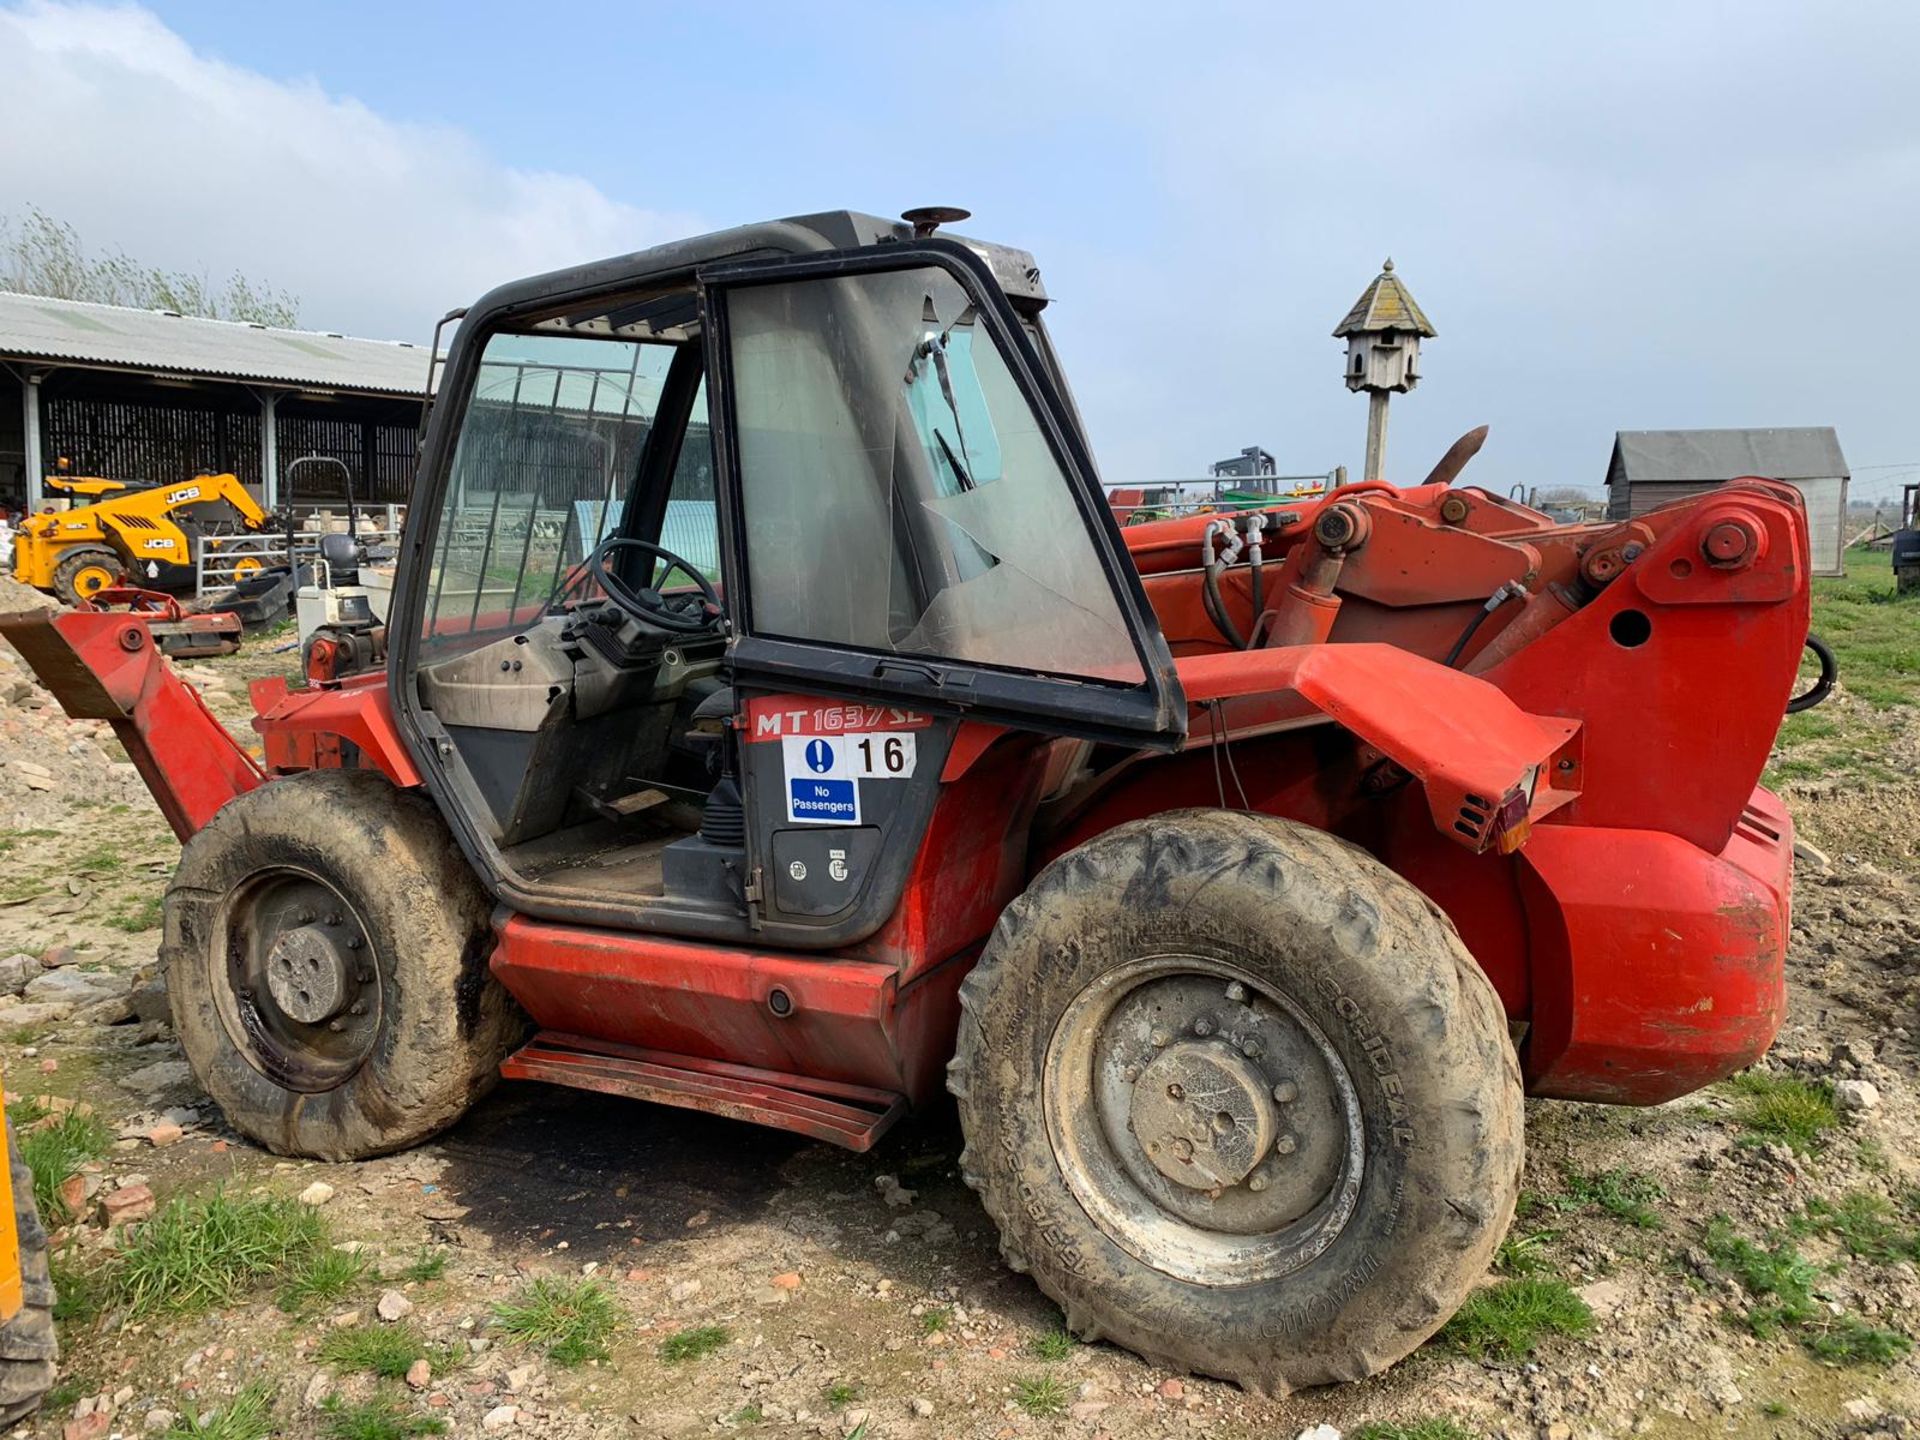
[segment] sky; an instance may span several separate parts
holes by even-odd
[[[1601,484],[1615,429],[1833,424],[1865,497],[1920,478],[1920,411],[1900,308],[1920,232],[1920,7],[1903,0],[1804,3],[1420,4],[1140,4],[1125,0],[855,4],[493,3],[149,4],[0,3],[0,213],[32,204],[74,225],[89,243],[220,280],[235,269],[295,292],[307,327],[423,342],[439,315],[507,279],[744,221],[843,207],[889,215],[925,203],[972,209],[965,232],[1033,251],[1055,301],[1047,315],[1107,482],[1195,475],[1246,445],[1264,445],[1288,474],[1360,468],[1366,405],[1341,384],[1342,347],[1329,333],[1388,255],[1440,333],[1423,349],[1421,386],[1393,402],[1387,473],[1412,484],[1460,433],[1486,422],[1492,436],[1463,478],[1493,488]]]

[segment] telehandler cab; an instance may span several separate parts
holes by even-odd
[[[1618,524],[1568,526],[1480,490],[1362,484],[1273,509],[1117,527],[1041,318],[1047,298],[1028,254],[934,233],[941,212],[890,222],[843,211],[744,227],[503,286],[464,313],[427,428],[380,670],[253,686],[264,764],[233,742],[125,614],[31,614],[0,623],[71,714],[111,720],[186,846],[167,897],[163,954],[177,1030],[195,1073],[235,1126],[274,1151],[344,1160],[415,1144],[450,1124],[501,1074],[708,1110],[860,1149],[949,1088],[966,1134],[961,1167],[999,1229],[1005,1258],[1060,1303],[1074,1332],[1265,1391],[1366,1377],[1439,1328],[1484,1271],[1511,1218],[1522,1160],[1522,1094],[1649,1105],[1691,1091],[1757,1059],[1780,1024],[1792,830],[1780,803],[1757,786],[1808,628],[1807,535],[1795,491],[1755,479]]]

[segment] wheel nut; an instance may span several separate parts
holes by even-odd
[[[1272,1093],[1275,1100],[1280,1103],[1291,1103],[1297,1099],[1299,1093],[1297,1084],[1291,1081],[1283,1081],[1274,1085]]]
[[[1282,1135],[1274,1142],[1274,1149],[1278,1154],[1293,1154],[1297,1147],[1297,1143],[1294,1137],[1290,1135]]]
[[[1172,1037],[1169,1031],[1160,1027],[1155,1027],[1150,1034],[1150,1042],[1157,1048],[1163,1048],[1169,1044]]]
[[[1129,1065],[1125,1067],[1122,1073],[1123,1080],[1129,1084],[1137,1082],[1141,1073],[1138,1066]]]
[[[1193,1152],[1193,1147],[1191,1142],[1183,1137],[1174,1139],[1172,1146],[1174,1153],[1178,1159],[1185,1161],[1190,1160]]]
[[[1267,1177],[1260,1173],[1256,1173],[1247,1180],[1248,1188],[1255,1192],[1264,1191],[1270,1183]]]
[[[1193,1022],[1192,1028],[1195,1035],[1204,1037],[1213,1033],[1215,1027],[1212,1021],[1205,1017],[1200,1017]]]
[[[328,1028],[331,1032],[338,1033],[344,1030],[344,1023],[337,1019],[329,1022]]]
[[[356,951],[362,948],[364,942],[359,936],[352,936],[346,941],[347,949]]]
[[[1246,1001],[1247,993],[1245,986],[1238,982],[1230,982],[1226,988],[1225,995],[1228,1000],[1235,1003],[1240,1003]]]
[[[1240,1047],[1243,1055],[1250,1059],[1258,1059],[1261,1053],[1261,1048],[1257,1040],[1249,1039],[1242,1042]]]
[[[1184,1086],[1176,1082],[1168,1085],[1167,1094],[1169,1098],[1177,1101],[1185,1098]]]
[[[328,926],[339,926],[342,922],[342,916],[336,912],[328,915],[326,922]]]

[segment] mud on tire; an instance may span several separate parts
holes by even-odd
[[[1485,1270],[1512,1217],[1523,1153],[1521,1080],[1499,999],[1438,908],[1372,857],[1322,832],[1271,817],[1201,809],[1118,827],[1054,862],[1006,912],[962,991],[963,1015],[950,1078],[967,1140],[962,1169],[998,1226],[1007,1263],[1032,1275],[1083,1339],[1109,1338],[1156,1362],[1232,1380],[1263,1393],[1364,1378],[1406,1356],[1447,1320]]]
[[[489,903],[433,806],[371,771],[319,770],[269,783],[230,802],[188,842],[166,897],[162,957],[175,1027],[195,1076],[238,1130],[277,1153],[341,1160],[377,1155],[418,1143],[452,1124],[496,1079],[499,1060],[525,1030],[525,1018],[487,969]]]

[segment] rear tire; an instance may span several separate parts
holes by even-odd
[[[1413,887],[1363,852],[1320,831],[1268,816],[1189,810],[1121,826],[1055,861],[1007,911],[961,992],[963,1015],[950,1076],[967,1141],[962,1170],[1001,1231],[1003,1255],[1059,1304],[1076,1335],[1113,1340],[1160,1364],[1226,1378],[1263,1393],[1367,1377],[1407,1355],[1446,1321],[1485,1271],[1513,1213],[1523,1155],[1521,1079],[1499,1000],[1445,917]]]
[[[78,549],[65,556],[56,566],[52,577],[55,594],[66,605],[73,606],[83,599],[89,599],[100,590],[125,583],[127,573],[119,557],[110,549],[89,546]]]
[[[0,1328],[0,1427],[9,1427],[38,1408],[57,1377],[58,1346],[52,1314],[55,1296],[50,1274],[48,1237],[40,1221],[34,1199],[32,1174],[22,1159],[9,1122],[6,1134],[23,1297],[22,1309]]]
[[[188,843],[167,894],[162,958],[176,1030],[196,1078],[239,1131],[277,1153],[345,1161],[418,1144],[456,1121],[497,1079],[499,1061],[524,1032],[524,1017],[489,971],[489,902],[432,804],[369,770],[319,770],[268,783],[228,803]]]

